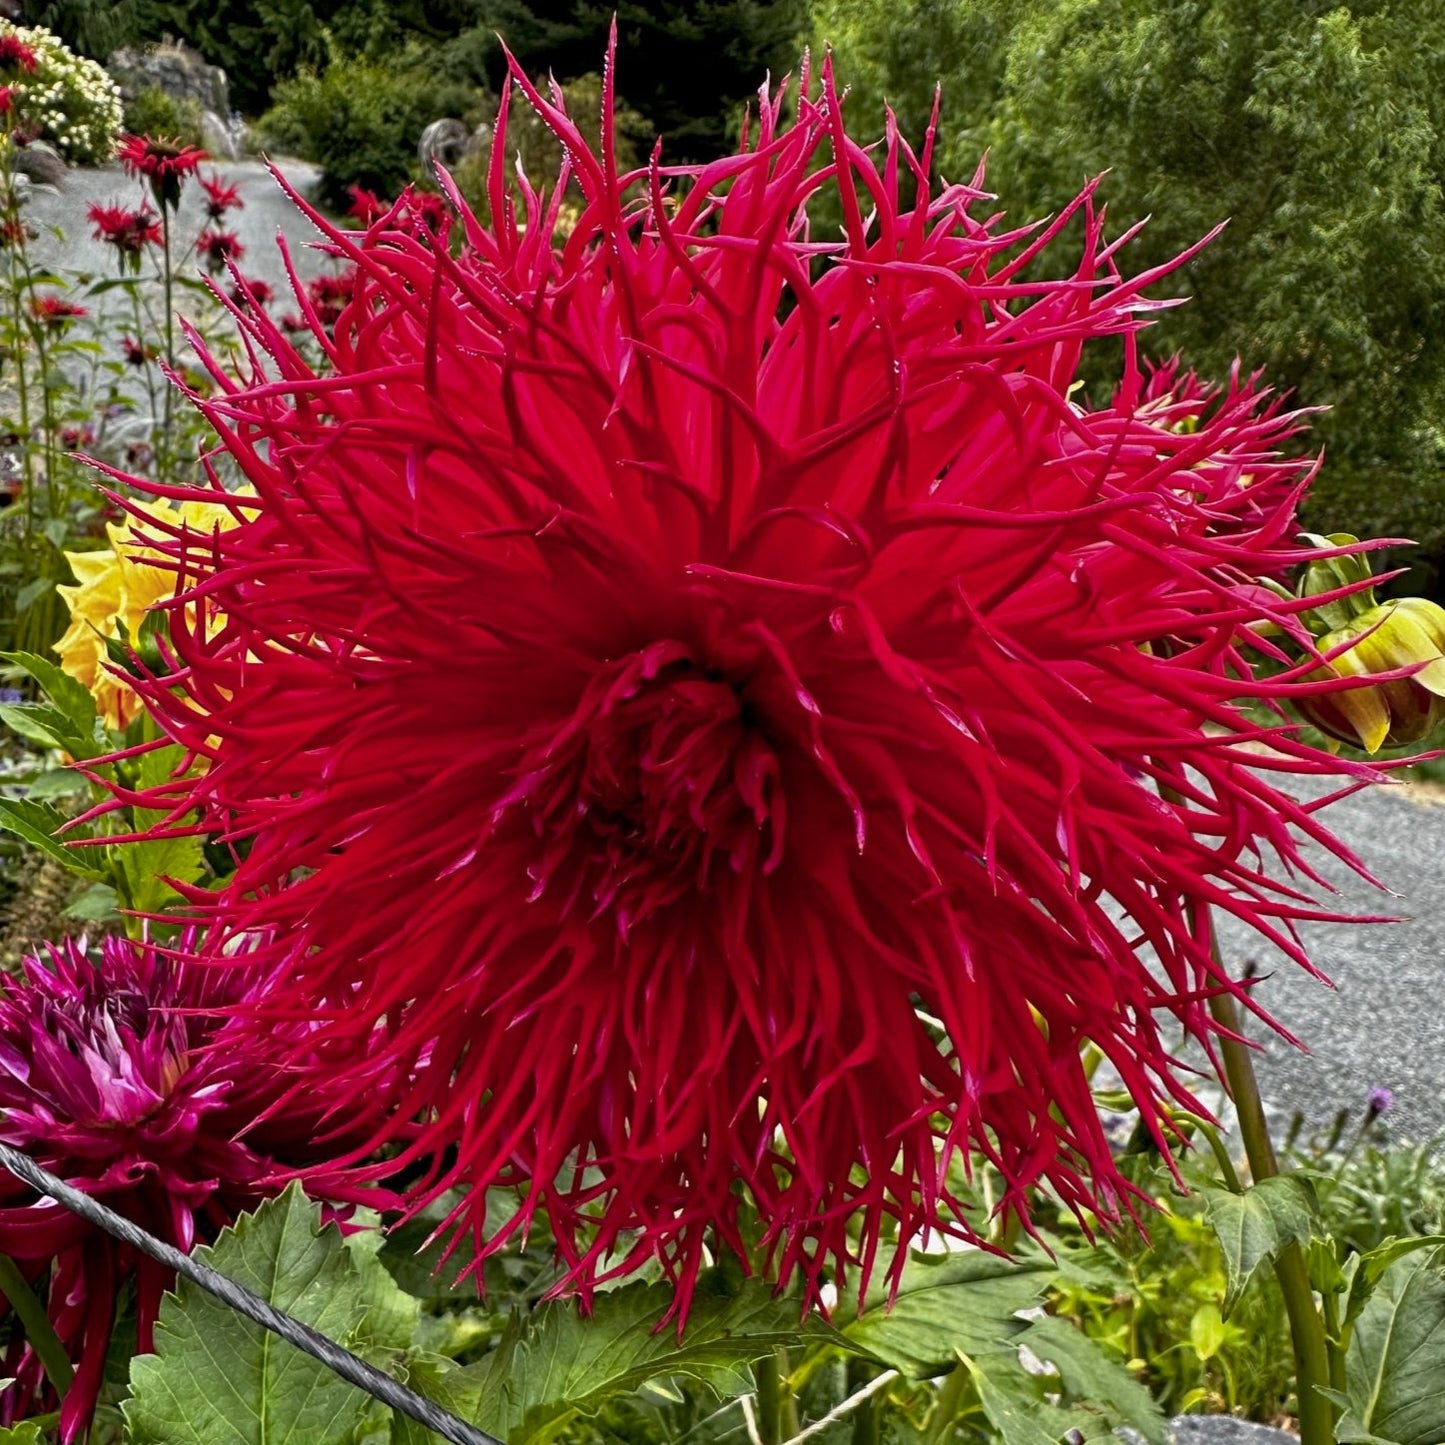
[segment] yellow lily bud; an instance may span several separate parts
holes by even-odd
[[[1299,710],[1326,734],[1370,752],[1421,742],[1445,721],[1445,609],[1422,598],[1403,598],[1372,606],[1348,623],[1318,640],[1318,650],[1326,655],[1356,639],[1325,666],[1308,674],[1307,680],[1369,676],[1417,665],[1414,674],[1373,685],[1300,699]]]

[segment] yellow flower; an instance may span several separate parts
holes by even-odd
[[[127,681],[108,666],[106,639],[120,638],[122,622],[129,639],[137,639],[149,609],[174,595],[175,573],[140,560],[162,556],[155,548],[144,545],[141,534],[162,535],[161,529],[148,529],[129,514],[122,523],[106,525],[108,546],[94,551],[65,553],[77,584],[56,587],[71,612],[71,625],[55,646],[62,670],[83,684],[95,698],[98,712],[107,727],[122,730],[141,710],[141,704]],[[201,535],[236,524],[227,510],[205,502],[168,503],[159,501],[136,504],[148,516],[172,528],[180,522]]]
[[[1318,640],[1317,649],[1324,655],[1357,639],[1326,666],[1309,674],[1309,679],[1369,676],[1417,665],[1419,669],[1408,677],[1301,700],[1301,711],[1328,735],[1375,753],[1385,746],[1404,746],[1422,741],[1445,721],[1445,609],[1424,598],[1403,598],[1374,606]]]

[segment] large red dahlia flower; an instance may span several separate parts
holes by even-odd
[[[1294,506],[1309,468],[1279,454],[1297,424],[1239,379],[1217,396],[1129,370],[1117,399],[1097,411],[1072,398],[1082,345],[1143,326],[1150,275],[1122,278],[1088,193],[1044,230],[1007,231],[975,216],[978,184],[929,193],[928,166],[892,129],[876,160],[849,139],[829,75],[786,129],[774,98],[738,154],[705,167],[620,174],[559,109],[519,82],[560,138],[585,204],[564,245],[552,245],[563,189],[511,199],[497,139],[489,226],[461,209],[459,256],[399,228],[327,234],[355,281],[332,334],[302,295],[324,366],[317,374],[264,314],[238,316],[256,368],[199,403],[257,496],[233,530],[159,540],[211,609],[174,603],[175,673],[145,688],[166,729],[210,764],[151,800],[202,811],[250,846],[218,903],[218,934],[254,934],[288,979],[267,1006],[321,1021],[328,1083],[375,1111],[374,1144],[424,1123],[399,1154],[423,1174],[415,1199],[472,1184],[465,1217],[485,1245],[482,1185],[526,1186],[514,1228],[544,1206],[578,1287],[656,1256],[687,1295],[709,1245],[742,1249],[739,1185],[760,1211],[772,1270],[813,1292],[853,1260],[865,1279],[882,1239],[976,1229],[944,1183],[955,1150],[980,1148],[1011,1181],[1010,1208],[1045,1180],[1073,1207],[1128,1207],[1079,1059],[1086,1039],[1108,1056],[1157,1133],[1166,1099],[1190,1101],[1173,1057],[1181,1035],[1211,1042],[1210,993],[1237,988],[1210,955],[1209,910],[1234,914],[1306,966],[1291,923],[1324,915],[1279,870],[1309,872],[1300,838],[1346,856],[1305,805],[1270,786],[1274,773],[1348,769],[1280,728],[1267,755],[1240,702],[1286,696],[1300,671],[1255,676],[1256,624],[1289,607],[1259,583],[1296,563]],[[1071,221],[1082,221],[1083,257],[1057,281],[1036,278]],[[825,190],[841,203],[842,239],[810,234],[805,206]]]
[[[256,991],[261,977],[251,968],[218,969],[169,961],[152,948],[108,937],[97,965],[74,942],[52,948],[47,961],[30,960],[22,979],[0,981],[0,1139],[160,1237],[186,1251],[269,1194],[282,1171],[316,1157],[309,1137],[322,1126],[320,1097],[256,1121],[282,1098],[286,1080],[261,1057],[256,1036],[229,1035],[217,1010],[233,1010]],[[138,1350],[147,1351],[169,1272],[0,1171],[0,1252],[12,1259],[46,1302],[50,1320],[77,1370],[59,1413],[62,1445],[85,1434],[100,1390],[119,1288],[133,1278]],[[40,1361],[21,1334],[14,1335],[2,1369],[17,1381],[0,1398],[0,1419],[7,1423],[54,1404]]]

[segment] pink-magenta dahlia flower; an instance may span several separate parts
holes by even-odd
[[[97,965],[74,942],[51,948],[48,959],[28,961],[23,978],[0,980],[0,1139],[166,1241],[186,1251],[274,1191],[283,1170],[316,1158],[311,1135],[325,1133],[321,1095],[258,1119],[283,1096],[287,1081],[264,1056],[258,1037],[226,1033],[224,1017],[257,991],[260,976],[251,968],[217,969],[169,960],[148,946],[108,937]],[[0,1252],[12,1259],[46,1303],[50,1319],[77,1372],[59,1413],[62,1445],[84,1435],[99,1395],[119,1288],[133,1278],[138,1350],[148,1351],[162,1295],[172,1275],[0,1170]],[[17,1380],[0,1398],[0,1418],[6,1423],[56,1406],[39,1360],[21,1334],[14,1335],[2,1369]]]
[[[1232,914],[1307,967],[1291,925],[1325,915],[1285,874],[1311,874],[1300,840],[1346,852],[1273,776],[1350,769],[1279,729],[1267,754],[1241,703],[1287,697],[1302,669],[1257,675],[1258,623],[1289,607],[1259,582],[1296,564],[1295,504],[1311,469],[1280,452],[1299,424],[1238,378],[1220,394],[1145,380],[1132,359],[1116,400],[1092,410],[1074,392],[1081,347],[1144,326],[1154,273],[1124,278],[1089,193],[1044,229],[1002,230],[977,183],[929,190],[930,137],[917,155],[891,127],[876,157],[850,139],[829,75],[788,127],[773,97],[738,154],[704,167],[619,173],[560,110],[520,80],[570,158],[552,196],[508,191],[502,106],[488,226],[461,209],[458,256],[403,228],[326,233],[355,280],[332,333],[303,293],[319,373],[264,314],[239,318],[255,367],[198,402],[256,494],[233,529],[157,539],[195,586],[171,613],[176,672],[144,689],[166,730],[210,764],[150,800],[201,813],[251,845],[213,909],[219,938],[252,934],[286,979],[267,1006],[317,1022],[328,1049],[324,1078],[374,1113],[373,1145],[422,1127],[398,1154],[423,1172],[415,1200],[471,1185],[460,1219],[491,1249],[545,1207],[576,1286],[660,1258],[685,1304],[707,1247],[742,1248],[740,1185],[759,1210],[775,1277],[821,1285],[934,1227],[968,1237],[983,1227],[948,1192],[946,1164],[963,1147],[984,1151],[1010,1181],[1009,1208],[1047,1181],[1068,1205],[1115,1213],[1130,1202],[1095,1111],[1079,1048],[1098,1044],[1160,1137],[1166,1100],[1190,1101],[1175,1054],[1182,1036],[1211,1043],[1210,994],[1239,989],[1210,955],[1209,912]],[[525,1189],[513,1224],[486,1235],[483,1186]],[[811,233],[805,207],[825,190],[841,205],[842,238]],[[553,245],[569,173],[584,201],[565,242]],[[1082,259],[1046,270],[1081,221]]]

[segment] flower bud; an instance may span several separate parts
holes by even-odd
[[[1445,609],[1421,597],[1387,601],[1362,612],[1346,625],[1322,637],[1316,646],[1326,656],[1343,647],[1325,666],[1310,673],[1307,680],[1378,675],[1416,666],[1414,674],[1367,686],[1299,699],[1300,711],[1328,735],[1371,752],[1421,742],[1445,721]]]

